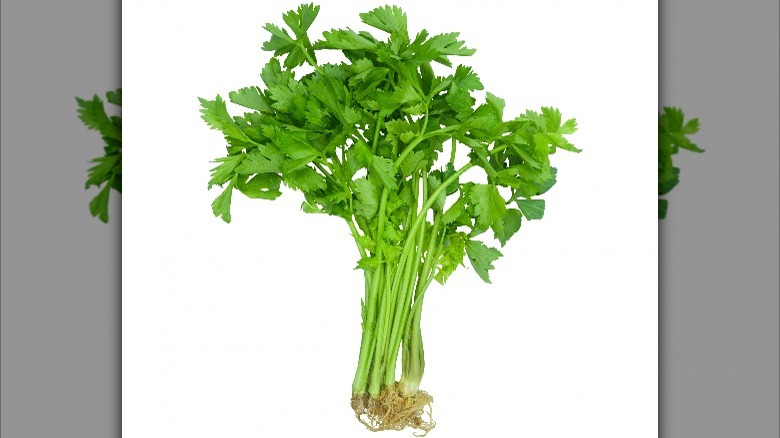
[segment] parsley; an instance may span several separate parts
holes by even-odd
[[[683,110],[673,107],[664,107],[663,111],[659,116],[659,126],[658,139],[659,143],[658,164],[658,193],[659,197],[668,193],[679,183],[680,168],[673,166],[672,156],[678,153],[680,148],[699,153],[705,151],[689,140],[688,135],[694,134],[699,131],[699,120],[695,118],[685,122]],[[658,210],[659,220],[666,217],[668,206],[668,200],[658,198]]]
[[[109,220],[108,212],[110,189],[114,189],[121,194],[122,163],[121,146],[122,138],[121,133],[122,123],[120,114],[109,116],[106,112],[103,101],[95,94],[91,100],[76,98],[78,106],[78,115],[80,119],[88,129],[95,130],[101,134],[104,142],[104,155],[90,161],[96,164],[88,170],[88,178],[85,186],[86,190],[93,186],[102,187],[98,193],[89,204],[90,213],[105,223]],[[122,88],[106,93],[106,100],[110,103],[120,107],[122,102]]]
[[[477,274],[487,283],[501,252],[487,243],[491,235],[503,247],[525,220],[542,219],[546,203],[537,197],[555,185],[556,173],[549,157],[558,150],[580,152],[565,138],[576,131],[575,119],[564,120],[558,110],[547,106],[509,119],[504,118],[505,100],[488,92],[484,103],[478,103],[472,93],[485,87],[472,67],[453,64],[451,57],[473,55],[457,33],[431,35],[424,29],[412,37],[408,30],[406,14],[396,6],[380,7],[360,15],[361,22],[381,33],[342,28],[324,32],[320,40],[312,40],[307,33],[320,8],[306,3],[282,16],[287,28],[267,23],[264,28],[272,35],[262,48],[274,55],[261,71],[262,86],[251,85],[227,94],[230,101],[245,108],[243,115],[231,116],[222,97],[200,99],[202,120],[222,133],[227,143],[227,155],[217,159],[207,187],[219,186],[223,189],[212,205],[214,215],[231,222],[231,200],[235,190],[251,198],[274,199],[282,195],[281,185],[303,192],[302,211],[342,217],[350,229],[360,256],[356,267],[364,271],[366,288],[362,306],[362,337],[358,365],[352,387],[352,406],[359,418],[370,430],[413,428],[429,430],[434,423],[420,419],[432,398],[419,388],[425,366],[420,326],[422,303],[429,285],[435,280],[443,285],[466,257]],[[345,60],[338,63],[319,63],[317,54],[327,50],[340,51]],[[401,381],[396,382],[396,364],[400,349],[402,357]],[[436,75],[433,64],[450,68],[445,75]],[[457,150],[469,152],[465,161],[458,158]]]

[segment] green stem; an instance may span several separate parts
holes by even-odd
[[[379,204],[379,216],[377,229],[376,256],[380,264],[376,269],[377,277],[381,277],[384,281],[378,283],[373,289],[371,294],[375,296],[381,293],[381,298],[378,311],[379,319],[374,336],[372,349],[373,358],[368,360],[371,365],[371,375],[369,376],[368,393],[371,397],[376,397],[381,389],[381,378],[385,364],[384,347],[388,329],[387,325],[388,300],[387,282],[390,277],[388,270],[390,269],[387,265],[382,263],[384,252],[384,239],[382,238],[385,228],[387,204],[387,199],[391,192],[385,187],[382,191],[382,198]],[[378,298],[374,298],[375,303]]]
[[[332,173],[327,170],[321,163],[317,161],[312,162],[323,175],[324,176],[329,179],[337,186],[343,186],[343,184],[334,177],[333,177]]]
[[[432,207],[436,200],[453,182],[457,181],[461,175],[474,166],[474,163],[469,162],[444,181],[428,198],[421,209],[422,213],[417,218],[413,224],[410,233],[415,233],[425,219],[425,212]],[[410,245],[410,241],[408,239],[405,243],[405,248]]]
[[[389,265],[385,264],[376,269],[384,271],[384,283],[380,289],[381,295],[377,328],[375,339],[374,353],[368,391],[370,396],[374,397],[378,396],[382,388],[383,379],[387,363],[387,357],[385,353],[385,346],[388,341],[392,327],[388,326],[390,320],[390,316],[393,312],[392,303],[392,298],[389,289],[390,282],[388,280],[393,277],[393,271]]]
[[[324,72],[317,63],[311,56],[307,49],[302,43],[298,42],[298,46],[300,47],[304,54],[307,61],[311,66],[315,68],[316,71],[324,76]]]
[[[425,253],[425,261],[423,265],[422,270],[419,276],[418,286],[418,290],[415,294],[415,300],[419,294],[419,287],[420,283],[428,278],[433,268],[433,264],[435,260],[436,248],[437,240],[441,223],[441,215],[437,214],[434,217],[434,223],[432,229],[432,233],[429,239],[428,247]]]
[[[419,137],[410,143],[401,153],[396,160],[394,164],[395,168],[399,168],[401,164],[408,155],[411,154],[415,147],[421,142],[427,139],[438,135],[445,134],[451,131],[460,127],[460,125],[452,125],[436,130],[432,131],[426,134],[422,133]]]
[[[366,392],[372,362],[376,363],[374,358],[376,352],[376,344],[378,336],[382,334],[381,327],[377,327],[377,312],[381,312],[381,304],[377,310],[379,295],[384,277],[385,272],[382,267],[383,247],[383,239],[377,237],[376,244],[376,256],[379,261],[379,265],[372,274],[371,287],[366,300],[366,319],[363,329],[358,365],[352,387],[353,393],[362,394]],[[389,192],[385,187],[380,203],[378,226],[378,236],[382,236],[384,230],[386,209]],[[369,388],[369,393],[373,396],[377,396],[380,388]],[[380,316],[379,323],[381,324],[384,318]],[[370,392],[375,389],[375,393]]]
[[[352,220],[344,218],[348,224],[352,235],[358,249],[361,258],[365,257],[366,253],[365,249],[358,239],[359,234]]]
[[[396,292],[396,311],[387,352],[388,359],[385,377],[385,385],[390,386],[394,384],[397,358],[403,334],[406,332],[405,328],[411,312],[411,305],[416,275],[412,274],[419,263],[425,239],[425,227],[421,227],[417,234],[410,232],[406,237],[407,241],[412,240],[417,240],[417,245],[405,249],[399,261],[398,274],[393,284],[393,288]],[[423,184],[422,197],[423,204],[427,198],[427,184]],[[425,180],[425,174],[423,170],[421,179]],[[415,201],[417,198],[417,187],[415,187]],[[418,181],[417,174],[412,180]],[[403,271],[403,278],[400,277]]]
[[[452,136],[452,143],[450,159],[449,163],[453,165],[454,165],[456,154],[456,149],[457,141],[454,136],[453,138]]]
[[[420,323],[423,295],[419,299],[420,305],[415,308],[409,328],[408,343],[408,348],[403,352],[409,357],[404,361],[407,365],[404,370],[401,380],[404,393],[409,394],[416,392],[419,388],[424,373],[425,363]]]
[[[435,242],[438,219],[434,217],[432,234],[430,238],[425,262],[417,279],[417,285],[411,311],[411,319],[405,329],[403,340],[402,376],[401,381],[405,393],[412,393],[418,390],[424,371],[424,355],[420,324],[422,305],[425,291],[430,284],[432,277],[432,265],[434,256],[437,252]],[[415,234],[425,219],[425,213],[432,207],[436,200],[447,187],[454,182],[464,173],[475,165],[469,162],[444,181],[424,202],[420,213],[415,220],[408,234]],[[412,241],[407,239],[402,252],[410,251]]]
[[[364,321],[361,342],[358,365],[355,376],[353,380],[352,391],[356,394],[362,394],[366,392],[369,373],[369,365],[371,361],[375,339],[374,333],[376,321],[376,296],[375,291],[381,278],[381,273],[378,269],[372,276],[372,279],[365,303],[366,309],[366,317]]]
[[[424,372],[424,352],[423,348],[420,323],[422,306],[425,291],[430,284],[430,280],[433,278],[434,264],[438,251],[437,246],[441,241],[439,237],[439,228],[441,224],[441,216],[436,214],[425,254],[425,260],[418,276],[411,310],[412,320],[408,328],[407,341],[409,346],[403,351],[406,356],[403,361],[405,365],[401,381],[405,392],[412,393],[418,389]]]
[[[428,118],[427,105],[426,110],[421,131],[417,138],[408,145],[397,158],[394,164],[396,169],[400,167],[400,165],[404,160],[413,150],[420,142],[427,138],[425,134],[426,132],[428,122]]]
[[[474,153],[478,158],[484,165],[484,169],[488,175],[489,179],[493,180],[498,175],[493,167],[489,162],[484,152],[478,149],[473,149]]]
[[[497,147],[490,151],[490,155],[492,155],[496,154],[501,151],[508,148],[511,145],[508,143],[505,144],[501,146]]]
[[[358,365],[352,387],[353,393],[377,397],[384,387],[392,386],[395,382],[396,363],[399,350],[403,343],[403,362],[402,379],[409,390],[418,388],[424,367],[421,333],[419,328],[423,293],[430,283],[431,274],[434,270],[441,216],[435,214],[430,237],[426,227],[422,226],[427,213],[444,190],[475,164],[468,163],[444,181],[431,194],[425,173],[413,176],[412,181],[421,181],[422,193],[416,186],[413,197],[421,196],[422,209],[412,208],[404,226],[407,234],[397,263],[391,265],[384,261],[384,231],[387,224],[387,207],[390,190],[383,187],[373,240],[377,243],[373,252],[379,264],[366,277],[367,292],[364,301],[363,330]],[[395,163],[397,167],[417,144],[432,135],[439,135],[453,127],[427,133],[427,116],[420,134],[399,156]],[[357,223],[349,223],[357,244],[358,226],[366,232],[368,224],[356,217]],[[374,145],[378,142],[381,125],[379,120],[374,135]],[[371,255],[359,244],[361,255]]]
[[[446,132],[443,130],[436,130],[438,131],[433,131],[425,135],[421,135],[410,143],[400,154],[394,163],[396,169],[399,168],[401,164],[409,154],[411,154],[416,146],[421,142],[431,137],[441,133]]]
[[[381,116],[381,112],[380,111],[380,115],[377,116],[377,122],[372,144],[372,152],[376,154],[376,150],[378,142],[380,132],[382,125],[384,121],[384,117]]]

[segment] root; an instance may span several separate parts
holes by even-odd
[[[432,418],[432,404],[433,398],[428,393],[419,390],[410,394],[404,394],[400,384],[396,383],[393,387],[384,388],[375,399],[366,394],[352,394],[351,405],[358,419],[368,430],[376,432],[386,430],[400,430],[409,427],[423,432],[414,436],[424,436],[436,426]]]

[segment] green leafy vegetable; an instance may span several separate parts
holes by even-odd
[[[674,107],[664,107],[663,111],[659,116],[659,126],[658,139],[659,143],[658,162],[658,193],[659,197],[658,208],[659,220],[666,217],[668,206],[668,200],[659,198],[670,192],[679,182],[680,168],[673,166],[673,156],[682,148],[693,152],[700,153],[705,151],[689,140],[688,136],[699,132],[699,120],[695,118],[685,122],[682,110]]]
[[[261,71],[262,85],[250,85],[227,94],[232,102],[245,108],[243,115],[230,116],[223,98],[200,99],[202,119],[212,128],[221,132],[227,143],[227,155],[217,159],[207,186],[221,185],[223,189],[212,205],[214,214],[229,223],[232,192],[237,190],[252,198],[273,199],[281,195],[280,183],[303,193],[302,211],[341,217],[349,227],[359,254],[357,269],[363,270],[366,288],[361,308],[363,332],[357,368],[352,387],[352,408],[370,430],[399,429],[408,426],[428,431],[434,424],[420,417],[432,398],[418,389],[425,369],[420,320],[424,297],[432,281],[444,284],[467,257],[473,269],[485,283],[502,253],[481,236],[489,230],[502,247],[520,229],[523,217],[529,220],[542,219],[545,203],[537,197],[555,185],[556,172],[549,159],[558,149],[580,152],[564,137],[576,131],[575,119],[564,120],[557,109],[546,107],[506,119],[504,99],[489,93],[481,104],[472,93],[485,87],[471,66],[452,67],[451,57],[474,54],[455,33],[431,35],[424,29],[411,39],[405,13],[396,6],[384,6],[359,15],[364,24],[382,32],[381,37],[347,28],[329,30],[314,42],[307,33],[320,8],[309,3],[283,15],[286,28],[266,23],[270,38],[262,47],[274,55]],[[340,51],[345,60],[337,63],[317,63],[317,53],[328,50]],[[400,350],[402,367],[400,381],[396,383],[396,364]],[[439,76],[432,63],[445,72]]]
[[[93,186],[102,187],[98,193],[89,204],[90,213],[105,223],[109,220],[108,210],[110,190],[114,189],[121,194],[122,182],[122,172],[121,137],[122,121],[120,115],[108,115],[103,102],[97,94],[91,100],[76,98],[78,106],[78,115],[80,119],[88,129],[95,130],[101,134],[104,142],[104,155],[90,161],[96,164],[88,170],[88,178],[86,182],[86,190]],[[122,102],[122,88],[106,93],[106,101],[121,108]]]

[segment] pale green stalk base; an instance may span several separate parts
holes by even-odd
[[[424,371],[425,364],[420,322],[424,295],[434,276],[435,269],[434,262],[441,251],[445,232],[440,232],[442,220],[440,211],[434,212],[432,225],[427,223],[426,214],[449,184],[455,181],[473,165],[467,164],[452,175],[428,196],[426,183],[422,185],[422,193],[418,193],[423,204],[420,212],[410,212],[406,225],[411,224],[398,263],[393,265],[382,261],[381,239],[377,246],[377,252],[380,264],[377,268],[366,272],[366,293],[363,310],[363,330],[358,365],[352,387],[353,394],[361,395],[367,393],[372,397],[377,397],[382,389],[394,387],[396,380],[396,364],[399,350],[402,346],[402,373],[400,382],[407,394],[418,390]],[[377,234],[382,236],[388,191],[384,188],[379,209],[379,228]],[[425,182],[426,175],[422,174],[421,179]]]

